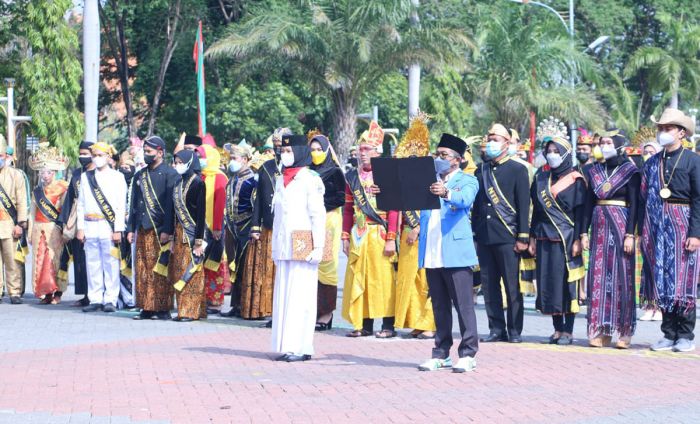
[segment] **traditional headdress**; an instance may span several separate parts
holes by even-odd
[[[457,153],[458,155],[463,156],[467,148],[467,145],[465,141],[458,137],[447,133],[443,133],[441,137],[440,141],[437,147],[441,147],[450,149]]]
[[[116,149],[111,145],[105,142],[97,142],[91,146],[91,151],[96,152],[94,151],[99,151],[105,153],[109,156],[111,157],[112,156],[116,153]]]
[[[586,129],[582,128],[579,128],[579,132],[580,134],[577,141],[577,145],[585,145],[592,146],[593,144],[593,135],[589,133]]]
[[[236,145],[231,143],[225,143],[224,148],[229,155],[235,155],[243,157],[250,159],[252,156],[252,147],[247,143],[245,139],[244,139]]]
[[[311,141],[315,136],[319,135],[323,135],[323,134],[318,128],[314,128],[314,129],[308,131],[306,135],[308,143],[309,142],[312,142]]]
[[[421,112],[412,118],[409,127],[402,138],[394,153],[397,158],[404,158],[414,156],[421,157],[430,155],[429,138],[429,131],[427,126],[428,118],[427,114]]]
[[[48,142],[42,142],[34,154],[29,158],[29,166],[34,170],[39,170],[46,169],[54,171],[58,171],[65,170],[68,165],[68,160],[57,147],[50,146]]]
[[[360,136],[356,144],[367,144],[372,146],[381,154],[383,150],[382,148],[384,137],[384,132],[383,130],[376,121],[371,121],[368,130],[364,131]]]
[[[250,168],[256,171],[266,162],[275,158],[275,154],[270,152],[266,153],[260,153],[256,151],[253,153],[252,157],[249,162]]]
[[[511,134],[505,126],[501,124],[497,123],[496,123],[491,126],[491,127],[488,132],[488,135],[496,135],[504,137],[506,140],[510,140],[511,136]]]
[[[538,125],[536,133],[537,135],[537,140],[543,143],[556,138],[562,139],[568,143],[569,139],[567,128],[565,124],[560,120],[551,116],[545,119]]]
[[[281,141],[283,136],[287,135],[291,135],[293,134],[290,128],[283,127],[282,128],[278,128],[274,130],[272,136],[272,140],[279,140]]]

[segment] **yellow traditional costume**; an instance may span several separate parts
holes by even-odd
[[[396,255],[388,256],[384,255],[386,243],[395,243],[399,214],[396,210],[387,212],[376,209],[376,198],[369,188],[374,184],[371,167],[360,164],[357,169],[352,169],[345,174],[347,182],[343,215],[343,230],[341,238],[349,241],[349,251],[343,296],[343,318],[349,321],[355,330],[348,335],[354,337],[372,335],[373,318],[383,318],[383,331],[377,334],[380,337],[393,337],[395,333],[393,328],[395,301],[395,269]],[[363,133],[358,142],[361,148],[380,153],[384,136],[383,131],[374,120],[369,129]]]

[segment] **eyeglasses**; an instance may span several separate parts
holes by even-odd
[[[439,157],[443,159],[449,159],[453,157],[454,156],[450,153],[446,151],[441,151],[443,152],[436,152],[435,151],[434,156]]]

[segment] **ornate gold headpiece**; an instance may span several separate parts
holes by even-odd
[[[58,171],[65,170],[68,165],[68,160],[58,148],[54,146],[50,146],[49,142],[40,142],[37,150],[36,150],[29,160],[29,165],[33,170],[50,169],[48,170]]]
[[[559,138],[568,141],[569,139],[567,128],[563,122],[551,116],[541,121],[537,128],[537,140],[541,142],[547,141],[549,139]]]
[[[404,134],[400,142],[395,151],[396,158],[405,158],[413,156],[420,157],[428,156],[430,154],[429,137],[429,131],[427,125],[429,117],[425,112],[420,112],[411,119],[410,126]]]

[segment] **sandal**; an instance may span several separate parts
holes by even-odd
[[[51,304],[53,299],[53,295],[49,294],[48,294],[44,296],[39,303],[40,304],[46,305]]]
[[[363,329],[361,330],[355,330],[345,335],[348,337],[354,338],[371,336],[372,332]]]
[[[435,337],[435,333],[433,332],[427,332],[425,331],[416,336],[417,339],[423,340],[434,339]]]
[[[380,331],[376,333],[375,332],[375,337],[381,339],[386,339],[396,337],[397,333],[393,330],[384,329]]]
[[[53,298],[50,303],[53,305],[57,305],[61,303],[61,296],[53,296]]]

